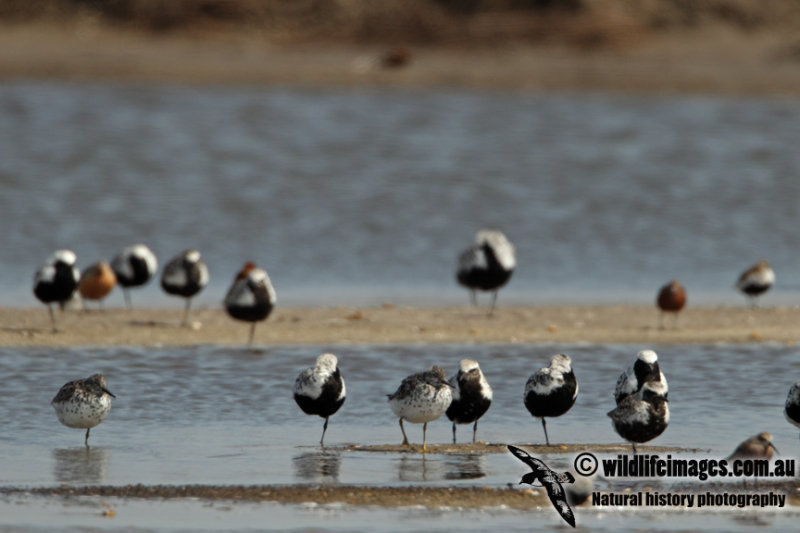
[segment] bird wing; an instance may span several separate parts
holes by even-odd
[[[533,457],[523,450],[512,445],[507,445],[508,449],[519,459],[529,466],[534,471],[540,471],[549,474],[552,472],[543,461]]]
[[[573,527],[576,525],[574,513],[573,512],[567,501],[564,489],[560,483],[556,481],[552,481],[543,479],[543,484],[550,500],[558,512],[565,521]]]

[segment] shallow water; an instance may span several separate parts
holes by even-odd
[[[76,83],[19,82],[0,85],[0,210],[4,215],[0,305],[36,305],[29,287],[34,270],[56,247],[74,248],[81,267],[110,256],[123,245],[143,241],[164,261],[189,246],[201,249],[211,269],[211,285],[199,298],[207,305],[218,305],[234,273],[249,258],[268,268],[281,303],[466,302],[466,297],[453,281],[456,256],[478,229],[487,225],[503,229],[517,245],[519,266],[501,302],[608,301],[651,302],[658,286],[677,276],[690,290],[690,304],[743,301],[731,287],[741,271],[762,257],[771,259],[779,280],[764,304],[797,303],[800,284],[796,263],[800,217],[800,152],[794,147],[800,132],[800,101],[737,98],[667,97],[585,94],[532,94],[454,90],[327,89],[153,86]],[[181,306],[152,284],[134,293],[134,303]],[[109,302],[121,306],[122,296],[115,292]]]
[[[322,424],[320,418],[303,415],[290,394],[294,378],[324,348],[312,346],[246,349],[241,347],[125,348],[3,348],[0,352],[0,373],[5,377],[0,409],[0,485],[11,488],[61,484],[285,484],[298,483],[402,485],[472,485],[502,487],[516,482],[527,469],[509,454],[422,455],[340,451],[341,445],[399,443],[401,433],[385,399],[407,374],[440,363],[452,374],[463,357],[478,359],[495,391],[492,407],[479,424],[479,438],[491,442],[542,443],[542,426],[526,412],[521,400],[525,379],[556,352],[571,354],[581,389],[573,410],[547,424],[553,443],[619,443],[605,413],[613,407],[611,392],[620,371],[632,362],[639,347],[625,345],[327,346],[338,355],[348,391],[347,402],[331,420],[324,451],[317,446]],[[303,531],[476,530],[498,527],[512,531],[529,530],[532,517],[551,528],[563,526],[549,509],[529,513],[500,509],[467,510],[361,509],[355,507],[183,501],[124,501],[106,498],[48,499],[17,494],[0,498],[0,523],[16,531],[39,531],[56,525],[76,531],[88,526],[111,531],[135,526],[141,531],[215,529],[246,531],[252,528]],[[795,457],[798,447],[797,430],[783,419],[782,404],[794,377],[785,371],[795,367],[800,348],[774,345],[655,346],[670,383],[671,422],[666,432],[652,444],[707,449],[700,457],[723,458],[744,438],[767,429],[784,457]],[[596,531],[635,531],[655,527],[666,531],[711,530],[747,531],[755,522],[786,530],[797,518],[793,511],[687,513],[673,509],[641,511],[581,508],[577,514],[580,526]],[[116,397],[109,418],[91,432],[89,450],[83,447],[83,431],[60,426],[49,403],[62,382],[98,371],[104,372]],[[450,441],[451,424],[443,419],[429,424],[429,443]],[[573,456],[541,455],[553,468],[568,468]],[[420,442],[421,426],[406,424],[411,441]],[[459,427],[459,441],[470,439],[470,426]],[[115,509],[115,519],[99,517],[106,506]],[[648,485],[667,488],[666,482],[647,480]],[[600,491],[626,485],[622,485],[598,484]]]

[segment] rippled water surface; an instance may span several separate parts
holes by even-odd
[[[419,346],[333,346],[348,386],[347,402],[331,420],[324,451],[318,447],[322,419],[304,415],[292,400],[291,387],[296,374],[314,361],[320,347],[288,347],[250,350],[238,347],[145,348],[2,349],[0,362],[5,387],[0,402],[0,483],[4,486],[48,486],[58,484],[238,484],[337,483],[391,485],[473,485],[502,487],[517,480],[526,469],[508,454],[415,455],[341,451],[341,445],[398,443],[402,436],[385,398],[407,374],[437,363],[454,372],[461,357],[478,359],[495,391],[493,406],[479,424],[479,438],[491,442],[543,443],[542,425],[528,414],[521,401],[526,377],[560,351],[571,355],[580,385],[579,399],[569,413],[547,424],[554,443],[620,443],[605,413],[613,407],[612,390],[619,372],[633,361],[636,348],[629,346],[559,345]],[[764,429],[773,433],[777,448],[788,458],[798,450],[797,430],[783,419],[782,405],[793,376],[778,377],[797,364],[798,348],[782,346],[704,346],[656,346],[669,381],[672,419],[666,432],[654,444],[704,449],[700,456],[718,459],[729,454],[737,442]],[[220,503],[195,511],[191,502],[158,504],[150,520],[155,528],[177,526],[156,517],[170,509],[205,528],[209,525],[197,517],[215,513],[232,527],[248,528],[260,518],[333,530],[368,529],[375,517],[393,516],[399,511],[354,511],[352,515],[335,506],[324,508],[243,505],[234,509]],[[89,450],[83,447],[83,431],[60,426],[49,403],[62,382],[98,371],[105,372],[116,398],[109,418],[92,431]],[[7,520],[33,528],[47,517],[70,524],[100,507],[102,500],[76,507],[46,504],[40,517],[38,500],[18,496],[0,502]],[[490,511],[459,513],[430,525],[437,528],[463,522],[469,531],[496,521],[518,531],[526,522],[522,512]],[[646,524],[619,512],[588,510],[578,515],[603,531]],[[451,437],[450,424],[444,419],[429,424],[428,442],[447,442]],[[669,528],[684,523],[700,527],[711,518],[675,512],[678,521],[663,524]],[[121,525],[135,519],[140,502],[119,502]],[[567,467],[572,457],[559,455],[544,458],[555,466]],[[421,426],[406,424],[412,442],[421,442]],[[740,527],[732,514],[718,517],[728,529]],[[470,427],[460,426],[460,440],[470,439]],[[406,530],[427,529],[423,522],[412,521]],[[339,526],[325,517],[345,515]],[[764,513],[763,520],[784,520]],[[437,516],[437,512],[417,512],[421,516]]]
[[[186,247],[199,247],[210,265],[213,283],[201,297],[216,306],[235,271],[249,258],[268,268],[283,303],[370,303],[393,299],[439,303],[466,300],[453,279],[455,257],[481,226],[502,228],[517,245],[520,265],[503,299],[522,302],[609,300],[651,301],[657,287],[676,276],[690,289],[690,302],[740,302],[731,286],[743,269],[764,256],[772,261],[779,282],[765,303],[797,303],[798,276],[796,251],[800,246],[800,150],[800,102],[793,100],[730,99],[482,92],[367,89],[223,88],[97,84],[4,83],[0,88],[0,211],[3,215],[0,297],[16,305],[35,305],[29,286],[33,271],[56,247],[69,247],[77,251],[81,267],[110,256],[122,245],[141,241],[149,244],[163,261]],[[134,301],[162,304],[168,301],[154,283],[134,295]]]

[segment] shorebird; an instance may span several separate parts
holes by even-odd
[[[771,459],[773,455],[777,450],[772,442],[772,435],[767,432],[763,432],[751,437],[739,444],[732,454],[726,460],[743,459]]]
[[[656,303],[661,311],[659,318],[659,325],[660,329],[664,329],[664,324],[663,319],[665,313],[673,313],[675,319],[674,323],[677,328],[678,313],[684,308],[687,300],[685,288],[676,280],[672,280],[661,288],[658,294]]]
[[[666,395],[668,388],[668,382],[659,367],[657,354],[652,350],[643,350],[637,353],[637,358],[633,365],[621,374],[617,381],[614,393],[615,400],[618,405],[625,397],[638,394],[646,382],[658,382],[662,384]]]
[[[775,281],[775,275],[769,263],[765,260],[760,260],[757,264],[748,269],[741,274],[735,286],[749,298],[753,307],[757,307],[757,298],[771,288]]]
[[[328,425],[329,417],[336,413],[346,400],[346,390],[345,383],[338,368],[338,358],[334,355],[327,352],[317,357],[315,366],[307,368],[300,373],[295,382],[293,391],[295,401],[305,414],[317,415],[325,419],[320,445],[324,447],[324,438]]]
[[[786,419],[792,424],[800,428],[800,381],[797,381],[790,389],[786,400],[784,412]]]
[[[183,252],[169,261],[163,269],[161,283],[163,290],[167,293],[185,298],[185,310],[182,325],[187,325],[192,297],[199,293],[209,283],[209,272],[206,264],[201,258],[200,252],[192,249]]]
[[[224,300],[224,305],[227,312],[234,319],[251,322],[251,326],[248,345],[252,345],[256,323],[264,320],[268,317],[276,303],[277,297],[269,277],[266,271],[257,267],[253,262],[247,262],[236,277]]]
[[[142,244],[128,246],[119,251],[112,260],[111,266],[123,291],[126,307],[130,309],[132,306],[128,289],[146,284],[150,280],[157,270],[158,263],[155,254],[146,246]]]
[[[430,370],[409,376],[404,379],[395,393],[386,396],[393,412],[399,419],[399,423],[403,436],[403,445],[409,446],[408,440],[403,425],[404,419],[412,423],[423,423],[423,437],[422,452],[426,451],[426,435],[427,423],[437,419],[443,415],[452,401],[452,386],[447,382],[444,370],[438,366],[433,366]]]
[[[86,300],[98,301],[102,309],[102,301],[113,289],[117,282],[116,276],[111,267],[106,261],[99,261],[86,268],[81,274],[78,285],[78,291],[81,297]]]
[[[51,402],[59,420],[63,425],[73,428],[86,428],[85,444],[88,448],[88,440],[91,428],[96,426],[107,417],[111,409],[111,398],[116,397],[108,390],[106,378],[100,374],[95,374],[87,378],[71,381],[63,385]]]
[[[53,333],[57,332],[52,306],[53,303],[58,303],[63,310],[64,303],[72,297],[78,286],[79,272],[75,264],[77,260],[75,253],[70,250],[63,249],[55,252],[37,271],[34,276],[33,290],[35,297],[48,306]]]
[[[557,417],[566,413],[573,406],[578,394],[578,383],[571,366],[571,360],[569,356],[564,354],[557,354],[552,357],[549,367],[543,367],[530,376],[525,386],[524,401],[525,406],[532,415],[541,419],[544,430],[547,445],[550,445],[546,427],[545,417]]]
[[[663,433],[669,422],[668,393],[665,385],[657,381],[648,381],[643,385],[640,400],[637,395],[628,395],[621,400],[615,409],[607,413],[612,420],[612,424],[616,432],[624,439],[631,442],[634,455],[636,452],[636,443],[648,442]]]
[[[490,317],[495,306],[499,289],[509,280],[514,270],[516,263],[514,247],[504,234],[499,231],[487,230],[477,231],[474,244],[460,254],[457,272],[457,279],[460,284],[470,290],[472,303],[476,304],[476,290],[493,291],[492,301],[489,313]]]
[[[453,423],[453,443],[456,444],[456,424],[469,424],[474,422],[472,442],[475,444],[478,421],[490,407],[492,400],[492,390],[476,361],[463,358],[460,362],[459,371],[448,380],[452,388],[452,402],[446,411],[446,415]]]
[[[569,472],[558,474],[551,469],[541,460],[533,457],[523,450],[512,445],[507,445],[508,449],[519,459],[531,468],[531,472],[524,474],[520,482],[532,485],[538,481],[545,489],[552,504],[564,520],[574,528],[576,524],[574,514],[568,502],[562,483],[575,483],[575,477]]]

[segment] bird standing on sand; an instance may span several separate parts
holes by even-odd
[[[685,288],[676,280],[672,280],[661,288],[658,294],[656,303],[661,311],[659,318],[659,328],[664,329],[663,317],[665,313],[673,313],[674,317],[674,325],[677,327],[678,314],[685,306],[687,299]]]
[[[453,422],[453,443],[456,444],[456,425],[474,423],[472,442],[475,444],[478,421],[488,410],[492,401],[492,390],[476,361],[463,358],[460,362],[459,371],[451,377],[449,382],[452,387],[452,401],[446,412],[446,416]]]
[[[757,264],[743,272],[736,283],[736,287],[749,298],[753,307],[757,307],[757,298],[771,288],[775,281],[775,274],[767,260],[760,260]]]
[[[157,270],[158,265],[156,256],[148,247],[142,244],[135,244],[137,245],[128,246],[119,251],[112,260],[111,266],[117,278],[117,282],[122,287],[126,305],[129,310],[132,306],[128,289],[141,286],[145,284],[153,277]]]
[[[85,444],[88,448],[88,441],[90,429],[101,423],[108,415],[111,409],[111,401],[116,396],[108,390],[106,378],[100,374],[95,374],[87,378],[71,381],[63,385],[51,402],[60,422],[67,427],[86,429]]]
[[[324,438],[328,425],[329,417],[336,413],[346,400],[346,390],[345,383],[338,368],[338,358],[334,355],[327,352],[317,357],[315,366],[307,368],[300,373],[295,382],[293,391],[295,401],[305,414],[317,415],[325,419],[320,445],[324,447]]]
[[[571,367],[571,358],[565,354],[558,354],[553,356],[548,367],[543,367],[530,376],[525,386],[524,401],[525,406],[532,416],[540,418],[542,422],[547,445],[550,445],[546,427],[545,417],[557,417],[566,413],[573,405],[577,397],[579,388],[576,377]]]
[[[251,322],[251,326],[248,345],[252,345],[256,323],[264,320],[268,317],[276,303],[277,298],[275,290],[266,271],[256,267],[254,262],[247,262],[236,277],[224,300],[224,305],[227,312],[234,319]]]
[[[624,397],[613,410],[606,414],[612,419],[612,424],[616,432],[624,439],[632,444],[633,453],[636,454],[636,443],[644,443],[656,438],[664,432],[669,422],[668,394],[666,388],[660,381],[648,381],[641,388],[641,399],[636,395],[629,395]]]
[[[393,394],[387,395],[390,406],[393,412],[399,419],[399,423],[403,436],[403,445],[409,445],[403,424],[404,419],[413,423],[423,423],[423,437],[422,452],[426,452],[426,435],[427,423],[437,419],[445,413],[452,400],[452,386],[447,382],[444,370],[438,366],[433,366],[430,370],[412,375],[405,378],[399,387]]]
[[[102,309],[102,301],[113,289],[117,282],[116,276],[111,267],[106,261],[99,261],[86,268],[81,274],[78,286],[78,290],[82,299],[87,300],[98,301]]]
[[[209,283],[209,272],[206,264],[202,259],[199,251],[191,249],[183,252],[168,262],[162,271],[161,285],[164,291],[169,294],[183,297],[186,301],[182,325],[187,325],[192,297],[199,293]]]
[[[624,398],[631,395],[639,395],[644,384],[648,382],[657,382],[661,384],[665,393],[668,392],[668,383],[666,378],[660,370],[657,353],[652,350],[643,350],[638,352],[636,361],[626,370],[619,376],[615,388],[614,395],[616,404],[619,405]]]
[[[790,389],[786,400],[784,412],[787,421],[799,428],[800,428],[800,381],[797,381]]]
[[[495,306],[499,289],[508,282],[516,266],[515,251],[514,247],[502,232],[491,230],[482,230],[477,232],[474,244],[460,254],[457,272],[457,279],[460,284],[470,290],[472,303],[476,304],[475,290],[493,291],[492,302],[489,312],[491,316]]]
[[[538,481],[545,489],[552,504],[564,520],[574,528],[576,524],[574,514],[568,502],[562,483],[575,483],[575,477],[569,472],[558,474],[551,469],[541,460],[533,457],[523,450],[511,445],[507,445],[508,449],[519,459],[531,468],[531,472],[524,474],[520,482],[532,485]]]
[[[767,432],[763,432],[751,437],[739,444],[732,454],[726,460],[745,459],[771,459],[777,450],[772,443],[772,435]]]
[[[58,303],[63,310],[64,303],[72,297],[78,286],[79,272],[75,264],[77,260],[75,253],[70,250],[63,249],[55,252],[36,272],[34,278],[33,290],[35,297],[48,306],[53,333],[57,332],[52,306],[53,303]]]

